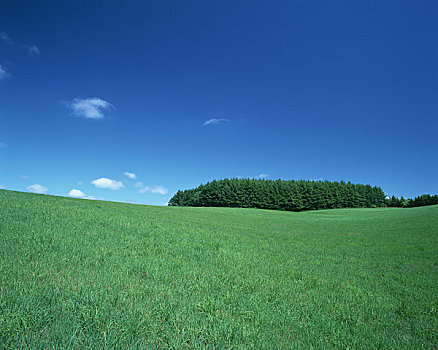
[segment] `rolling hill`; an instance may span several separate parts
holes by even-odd
[[[438,206],[405,209],[391,208],[323,210],[297,213],[253,209],[221,208],[159,207],[65,198],[0,190],[0,348],[73,348],[158,348],[309,349],[436,348],[438,338]]]

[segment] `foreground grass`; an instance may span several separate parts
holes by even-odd
[[[154,207],[53,197],[0,190],[0,348],[69,348],[198,348],[351,349],[402,348],[420,349],[435,348],[438,340],[438,206],[407,209],[354,209],[296,213],[247,209]]]

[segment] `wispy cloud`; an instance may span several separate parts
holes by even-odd
[[[20,178],[23,180],[28,180],[29,178],[29,176],[25,175],[20,175]]]
[[[257,176],[259,179],[263,179],[268,177],[268,174],[262,174],[264,173],[260,174]]]
[[[10,73],[7,72],[5,68],[1,65],[0,66],[0,80],[6,79],[6,78],[10,77]]]
[[[133,186],[140,189],[139,190],[138,193],[141,193],[150,192],[154,194],[159,194],[164,195],[168,193],[168,189],[162,186],[144,186],[143,182],[138,182]]]
[[[71,198],[75,198],[88,199],[95,200],[98,198],[94,198],[96,197],[86,195],[85,193],[80,190],[76,189],[73,189],[69,191],[68,196],[73,197]]]
[[[47,194],[49,190],[48,188],[39,184],[35,184],[27,187],[27,190],[30,192],[41,194]]]
[[[113,190],[119,190],[119,189],[124,187],[123,183],[120,181],[115,180],[107,178],[101,177],[103,178],[96,179],[91,182],[91,184],[92,184],[99,188],[103,188]]]
[[[136,179],[137,177],[135,173],[133,173],[125,171],[123,174],[124,175],[131,179]]]
[[[110,103],[97,97],[93,97],[91,98],[84,98],[86,99],[77,98],[66,104],[72,111],[76,116],[89,119],[102,120],[105,116],[105,112],[112,110],[115,107]]]
[[[5,185],[1,184],[0,185],[0,189],[5,189]]]
[[[28,52],[31,56],[36,55],[40,55],[40,51],[38,47],[34,45],[32,46],[28,46],[27,48]]]
[[[140,193],[151,192],[151,193],[164,195],[168,193],[168,189],[162,186],[157,186],[149,187],[151,186],[147,186],[145,187],[138,192]]]
[[[31,56],[33,56],[40,55],[40,51],[38,47],[34,45],[29,45],[15,42],[8,34],[4,32],[0,32],[0,40],[1,40],[10,46],[18,48],[25,51]]]
[[[206,120],[203,124],[203,126],[214,125],[219,124],[226,123],[230,120],[223,118],[211,118],[213,119]]]
[[[0,142],[0,148],[6,148],[9,146],[5,143]]]

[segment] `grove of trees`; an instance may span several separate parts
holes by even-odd
[[[221,207],[235,207],[298,211],[322,209],[349,208],[382,207],[387,205],[385,194],[380,187],[374,187],[370,185],[354,184],[350,182],[310,181],[302,180],[298,181],[292,180],[273,180],[243,179],[233,178],[209,182],[196,188],[177,192],[169,201],[169,205],[174,206]]]

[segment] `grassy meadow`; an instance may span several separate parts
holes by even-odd
[[[394,208],[325,210],[296,213],[251,209],[158,207],[64,198],[0,190],[0,349],[111,349],[115,348],[146,349],[437,349],[438,338],[438,206],[403,209]]]

